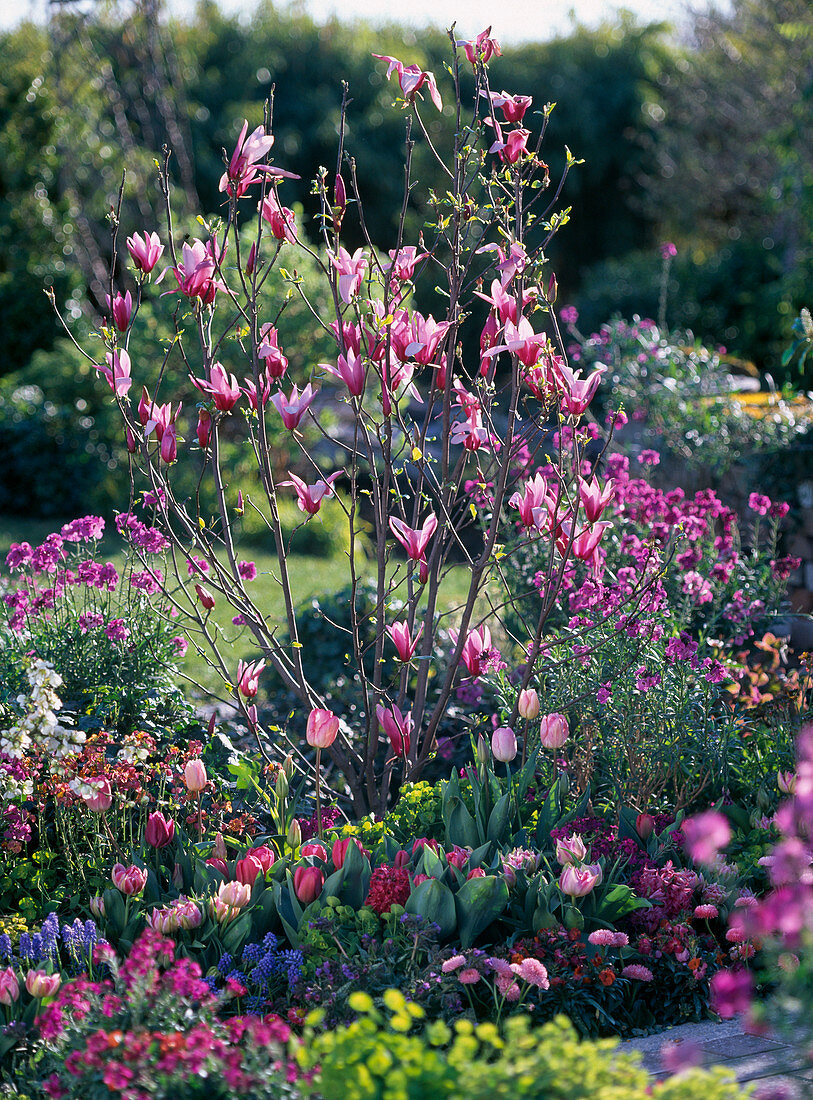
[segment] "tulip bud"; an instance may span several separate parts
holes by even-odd
[[[281,800],[287,798],[289,791],[289,783],[284,771],[280,770],[277,774],[275,782],[275,790],[277,798]]]
[[[787,795],[792,795],[795,793],[797,784],[797,777],[795,773],[790,771],[780,771],[777,776],[777,785],[780,792]]]
[[[540,704],[538,694],[534,688],[529,688],[521,691],[519,696],[518,705],[518,712],[521,717],[526,720],[533,720],[539,715],[540,709]]]
[[[287,841],[288,845],[291,849],[295,850],[301,846],[302,840],[301,827],[298,820],[294,819],[288,829],[287,836]]]
[[[467,881],[475,878],[479,878],[486,877],[486,873],[484,869],[480,867],[478,867],[470,870],[467,875]]]
[[[293,777],[295,769],[293,758],[292,754],[289,753],[284,760],[282,767],[286,776],[289,780]]]
[[[504,763],[508,763],[515,759],[517,752],[517,740],[514,732],[510,727],[505,726],[497,728],[492,736],[491,746],[493,755],[496,760]]]
[[[303,905],[307,906],[317,899],[321,893],[325,879],[323,872],[315,866],[298,867],[295,871],[293,878],[296,897]]]
[[[640,838],[645,842],[652,834],[655,827],[655,820],[653,816],[647,813],[638,813],[636,820],[636,830]]]
[[[339,719],[329,710],[315,708],[310,711],[307,722],[306,736],[308,744],[319,749],[324,749],[330,746],[336,738],[339,726]]]
[[[135,865],[125,866],[117,862],[111,873],[111,879],[115,887],[126,896],[136,896],[144,890],[148,878],[147,871]]]
[[[301,857],[314,857],[326,862],[328,853],[324,846],[317,842],[310,842],[301,847]]]
[[[222,832],[218,832],[215,837],[212,850],[212,856],[225,861],[228,857],[227,851],[224,838]]]
[[[351,838],[337,839],[332,846],[331,857],[335,869],[338,870],[343,866],[349,846],[352,843],[356,845],[360,851],[363,851],[362,844],[354,837]]]
[[[406,850],[402,849],[395,853],[393,860],[393,866],[397,868],[402,868],[408,865],[410,857],[409,853]]]
[[[549,749],[557,749],[562,747],[568,739],[569,729],[566,717],[558,713],[553,713],[542,718],[540,725],[540,741],[543,747]]]
[[[259,860],[249,853],[242,859],[237,861],[235,867],[235,877],[237,881],[252,887],[258,876],[264,874],[262,866]]]
[[[89,909],[94,918],[99,920],[105,917],[105,909],[103,897],[97,895],[89,899]]]
[[[481,764],[486,764],[489,759],[489,751],[487,743],[485,739],[482,735],[479,735],[476,747],[476,754],[477,762]]]
[[[184,769],[184,779],[186,787],[191,792],[199,792],[205,789],[207,782],[207,775],[205,765],[201,759],[195,758],[187,762]]]
[[[565,908],[564,917],[564,923],[566,928],[571,929],[582,929],[584,926],[584,920],[578,908],[573,905],[570,905]]]

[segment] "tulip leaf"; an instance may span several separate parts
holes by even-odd
[[[447,939],[454,933],[457,926],[455,898],[450,889],[436,878],[430,878],[417,886],[410,894],[405,907],[407,913],[421,916],[439,925],[441,941]]]
[[[446,825],[446,834],[450,844],[473,848],[478,845],[479,839],[476,822],[463,802],[458,798],[448,814],[444,813],[444,818]]]
[[[511,794],[509,790],[497,802],[488,820],[487,833],[488,840],[497,843],[501,840],[510,820],[511,812]]]
[[[117,889],[109,888],[104,891],[103,898],[105,921],[106,926],[112,929],[116,937],[120,936],[124,930],[125,920],[125,905],[121,894]]]
[[[433,878],[442,878],[445,871],[446,867],[432,847],[428,845],[424,845],[419,866],[423,872]]]
[[[476,938],[503,912],[509,901],[509,890],[504,878],[495,876],[486,876],[469,880],[462,885],[455,896],[455,902],[461,947],[465,950],[471,947]]]
[[[251,912],[243,912],[228,924],[221,938],[221,943],[224,951],[234,956],[238,956],[241,952],[251,929],[252,916]]]
[[[596,914],[601,920],[611,924],[633,910],[651,907],[651,902],[643,898],[637,897],[627,885],[617,884],[602,895],[596,906]]]
[[[535,775],[536,765],[541,749],[541,745],[537,745],[535,749],[531,751],[526,762],[514,778],[514,785],[518,803],[522,802]]]

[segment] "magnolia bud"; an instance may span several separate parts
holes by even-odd
[[[244,513],[244,502],[243,495],[240,489],[237,496],[237,503],[235,511],[238,516],[242,516]]]
[[[556,302],[558,295],[558,285],[555,274],[552,274],[549,281],[547,293],[547,300],[550,304],[554,304]]]
[[[294,818],[289,827],[287,833],[287,842],[289,847],[294,850],[301,847],[302,841],[301,827],[298,820]]]

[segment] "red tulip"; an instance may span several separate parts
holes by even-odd
[[[304,905],[309,905],[318,898],[321,893],[325,880],[323,872],[315,866],[297,867],[294,873],[294,887],[297,899]]]

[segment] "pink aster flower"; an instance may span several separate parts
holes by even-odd
[[[647,967],[641,964],[637,964],[633,963],[626,966],[621,970],[621,976],[644,982],[651,982],[654,978],[652,971]]]
[[[478,970],[471,968],[462,969],[458,974],[458,979],[460,983],[466,985],[471,984],[475,984],[481,980],[481,975]]]

